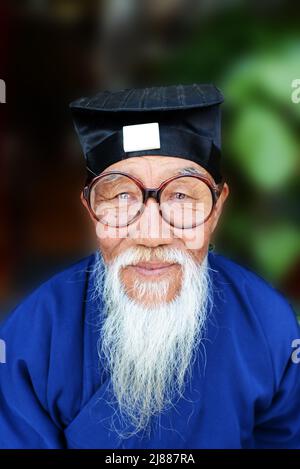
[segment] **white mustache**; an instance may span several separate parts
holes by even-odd
[[[177,263],[181,265],[186,265],[187,262],[194,262],[189,254],[177,248],[147,248],[136,247],[128,249],[119,255],[113,262],[117,262],[119,268],[124,268],[130,265],[135,265],[141,262],[164,262]]]

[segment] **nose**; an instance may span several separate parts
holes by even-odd
[[[162,219],[159,210],[159,205],[155,200],[151,198],[147,202],[141,215],[137,221],[129,226],[128,234],[130,238],[134,240],[137,245],[141,245],[149,247],[156,247],[160,245],[167,245],[173,243],[172,227]]]

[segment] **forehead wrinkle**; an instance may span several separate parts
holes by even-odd
[[[155,164],[154,156],[152,160],[146,159],[131,161],[130,162],[131,158],[126,159],[126,168],[110,168],[113,170],[124,172],[135,177],[146,185],[150,186],[144,182],[146,182],[145,173],[150,173],[151,177],[151,182],[154,178],[156,180],[158,185],[162,182],[170,177],[180,175],[191,175],[195,174],[202,175],[206,173],[206,171],[197,168],[191,165],[180,168],[176,167],[175,169],[169,168],[176,165],[176,161],[164,161],[160,160],[158,163],[157,168],[159,170],[163,169],[163,174],[159,176],[157,173],[156,168],[151,165],[151,161],[154,161]],[[141,167],[141,172],[136,170]],[[142,167],[146,165],[143,163],[147,163],[147,167]]]

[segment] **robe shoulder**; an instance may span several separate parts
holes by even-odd
[[[270,325],[277,322],[285,314],[285,325],[294,324],[297,322],[295,313],[291,304],[285,296],[276,288],[260,276],[249,269],[230,259],[219,254],[214,254],[209,256],[209,264],[212,270],[215,274],[213,276],[217,283],[217,290],[231,291],[237,297],[242,298],[241,305],[246,302],[253,307],[253,311],[265,325]]]
[[[95,255],[91,254],[58,273],[39,286],[17,305],[0,326],[0,339],[5,342],[6,354],[6,362],[0,365],[0,395],[3,423],[0,432],[0,447],[14,447],[19,448],[28,447],[24,434],[28,434],[31,447],[60,447],[56,437],[56,431],[69,423],[80,406],[82,382],[83,326],[88,277],[87,273]],[[31,436],[26,423],[33,421],[38,428],[31,429],[35,436]],[[9,428],[15,424],[20,430],[19,434]],[[41,442],[39,435],[44,435],[45,441]],[[76,374],[73,370],[76,365]]]
[[[260,276],[252,271],[227,257],[213,252],[209,257],[209,264],[212,270],[214,296],[219,298],[218,309],[226,311],[228,324],[233,324],[238,334],[247,335],[252,327],[257,330],[255,334],[258,342],[264,341],[273,367],[275,382],[278,384],[293,351],[293,341],[300,337],[300,329],[296,314],[290,302],[280,291]],[[251,345],[255,348],[255,342]]]
[[[9,329],[11,324],[22,323],[23,331],[32,331],[33,324],[47,324],[50,318],[53,320],[70,320],[75,313],[80,313],[80,303],[77,304],[79,308],[74,308],[75,301],[72,308],[64,308],[64,301],[77,298],[85,298],[88,278],[87,274],[90,266],[94,259],[94,253],[72,264],[65,269],[60,271],[52,276],[29,293],[17,305],[2,322],[0,326],[1,333],[5,335],[5,331]]]

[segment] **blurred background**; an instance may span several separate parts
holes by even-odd
[[[0,314],[3,318],[26,294],[51,275],[88,254],[95,248],[92,227],[80,202],[80,192],[85,180],[84,160],[72,125],[68,104],[74,99],[100,90],[185,83],[214,83],[224,92],[223,117],[223,138],[224,170],[232,191],[215,244],[215,249],[254,270],[287,296],[296,311],[300,313],[299,161],[300,157],[300,105],[292,102],[292,81],[300,78],[300,4],[291,1],[267,0],[127,0],[42,0],[0,1],[0,78],[6,82],[6,104],[0,104]]]

